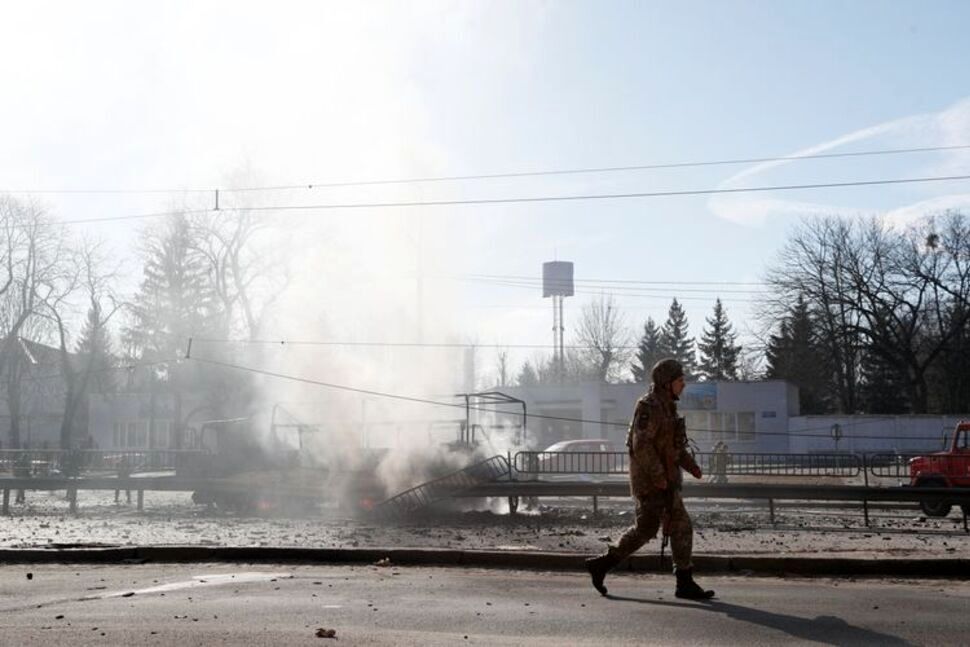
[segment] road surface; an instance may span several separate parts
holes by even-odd
[[[607,579],[613,599],[598,596],[580,573],[346,565],[143,564],[139,565],[0,565],[0,645],[139,645],[503,645],[642,644],[673,645],[745,645],[810,644],[847,645],[966,644],[970,631],[970,584],[952,581],[908,581],[700,577],[701,583],[716,589],[719,597],[710,603],[680,601],[672,595],[673,577],[662,575],[624,574]],[[334,629],[336,638],[316,637],[318,629]]]

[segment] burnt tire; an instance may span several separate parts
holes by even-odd
[[[920,501],[920,506],[924,514],[931,517],[944,517],[948,515],[953,505],[946,500],[941,498],[929,498]],[[946,487],[947,485],[942,479],[926,479],[917,483],[917,487]]]

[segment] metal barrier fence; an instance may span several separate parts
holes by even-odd
[[[695,458],[704,471],[712,475],[719,472],[725,475],[850,477],[858,476],[862,473],[864,461],[862,456],[854,454],[824,453],[808,454],[761,453],[698,453]]]
[[[16,476],[45,476],[62,475],[75,476],[86,471],[112,471],[122,473],[128,473],[148,471],[174,470],[184,461],[191,460],[195,457],[209,454],[209,450],[180,450],[160,449],[138,450],[82,450],[0,450],[0,472],[8,472]]]
[[[626,474],[628,470],[628,454],[624,452],[542,452],[522,451],[515,454],[512,461],[515,471],[524,474]]]
[[[913,458],[920,456],[928,456],[928,453],[878,453],[874,454],[869,454],[864,456],[866,462],[867,470],[873,477],[886,478],[908,479],[910,475],[909,468],[909,461]]]
[[[694,458],[707,474],[778,476],[814,476],[853,477],[861,474],[864,464],[864,457],[854,454],[797,454],[775,453],[697,453]],[[629,465],[627,452],[537,452],[523,451],[515,454],[512,462],[517,473],[531,475],[578,474],[627,474]]]

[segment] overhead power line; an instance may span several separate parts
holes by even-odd
[[[674,293],[643,293],[619,293],[615,295],[624,298],[658,299],[669,300],[675,298],[679,301],[702,301],[710,303],[717,295],[707,297],[695,296],[680,296]],[[521,288],[536,291],[542,287],[536,284],[510,281],[483,281],[482,283],[495,286]],[[599,296],[610,291],[607,287],[602,290],[588,290],[578,289],[574,290],[574,294],[583,295]],[[734,297],[728,297],[720,300],[726,303],[753,303],[757,300]]]
[[[307,340],[233,339],[203,338],[193,337],[194,341],[200,343],[221,344],[256,345],[298,346],[311,346],[399,348],[484,349],[554,349],[559,347],[547,344],[495,344],[461,343],[407,342],[344,341],[336,340]],[[565,345],[565,349],[579,350],[589,348],[581,345]],[[634,349],[638,346],[616,346],[617,349]]]
[[[322,381],[204,358],[190,357],[190,360],[205,364],[271,377],[348,392],[401,401],[465,410],[472,410],[490,413],[501,413],[509,415],[510,411],[461,403],[454,403],[349,386]],[[628,428],[629,423],[604,421],[561,416],[555,416],[531,413],[527,415],[531,419],[535,419],[593,424],[606,427]],[[777,432],[757,431],[757,435],[767,436],[812,437],[831,440],[830,426],[825,427],[807,428],[799,432]],[[854,439],[916,440],[932,443],[932,438],[919,437],[866,435],[850,437]],[[692,431],[708,433],[726,433],[735,434],[735,430],[692,429]],[[871,421],[843,424],[842,428],[871,423]],[[825,433],[813,434],[804,432],[829,430]]]
[[[755,295],[764,294],[764,290],[751,290],[713,287],[709,288],[667,287],[660,285],[655,285],[651,287],[640,287],[633,285],[599,284],[587,282],[578,286],[581,290],[592,291],[600,290],[621,295],[634,295],[638,294],[665,295],[671,294],[675,296],[681,293],[702,293]],[[482,283],[490,283],[502,285],[530,285],[540,289],[547,284],[553,286],[567,286],[571,283],[567,281],[547,280],[540,278],[514,279],[501,279],[468,277],[460,280]]]
[[[210,188],[146,189],[24,189],[4,190],[0,192],[24,194],[155,194],[178,193],[211,193],[217,190],[226,193],[232,193],[348,187],[497,179],[606,173],[766,163],[776,162],[899,155],[921,153],[954,151],[970,149],[970,144],[962,145],[934,146],[780,156],[748,157],[715,160],[672,162],[649,164],[625,165],[481,174],[474,174],[331,182],[327,181],[235,188],[214,187]]]
[[[297,185],[284,185],[239,189],[235,191],[253,191],[328,188],[418,183],[424,183],[551,176],[623,172],[715,166],[753,164],[771,162],[879,156],[948,151],[970,149],[970,144],[949,146],[904,148],[835,153],[824,153],[805,155],[742,158],[702,161],[695,161],[619,166],[597,167],[536,171],[465,175],[420,177],[403,179],[389,179],[362,181],[334,182],[320,182]]]
[[[417,201],[324,203],[317,204],[240,207],[224,207],[220,209],[196,209],[57,221],[61,224],[83,224],[155,218],[181,214],[188,215],[224,212],[257,212],[312,211],[424,207],[508,204],[524,204],[605,200],[641,199],[665,197],[680,197],[761,192],[811,190],[827,188],[843,188],[869,186],[878,186],[970,180],[970,175],[953,175],[912,178],[905,178],[747,187],[599,194],[559,195]]]
[[[693,285],[736,286],[764,286],[768,284],[761,282],[717,281],[670,281],[648,280],[614,279],[588,279],[574,278],[573,283],[617,284],[654,285],[660,286],[667,285]],[[543,278],[530,275],[501,275],[479,274],[466,274],[455,277],[445,277],[451,278],[499,279],[543,281]],[[553,283],[562,279],[552,279]]]

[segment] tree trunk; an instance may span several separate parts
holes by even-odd
[[[10,417],[10,427],[9,431],[10,447],[16,449],[22,448],[20,420],[21,416],[21,405],[19,371],[19,363],[12,353],[8,359],[7,367],[8,371],[7,380],[7,389],[8,409]]]

